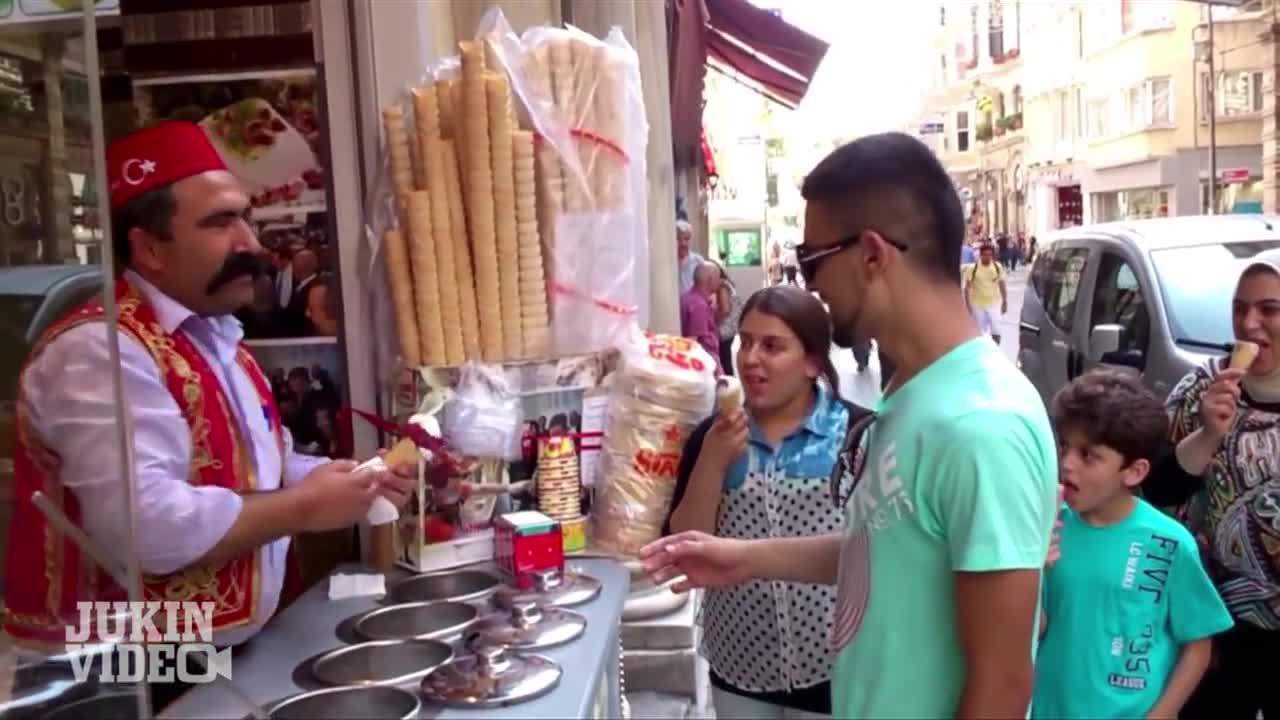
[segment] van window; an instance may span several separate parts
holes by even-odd
[[[1103,252],[1099,266],[1092,306],[1090,328],[1103,324],[1116,324],[1122,327],[1119,349],[1102,357],[1102,362],[1144,369],[1150,338],[1151,326],[1149,313],[1144,295],[1132,266],[1121,256],[1112,252]]]
[[[1088,257],[1089,252],[1088,248],[1064,248],[1053,251],[1051,257],[1047,258],[1048,264],[1042,295],[1047,316],[1054,325],[1063,332],[1069,333],[1073,329],[1075,309],[1079,286]]]
[[[1053,253],[1049,252],[1039,252],[1035,258],[1030,275],[1030,283],[1037,296],[1041,298],[1045,298],[1045,284],[1051,257]]]

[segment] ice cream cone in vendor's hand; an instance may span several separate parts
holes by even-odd
[[[1260,351],[1260,346],[1253,342],[1241,340],[1236,342],[1233,348],[1230,360],[1230,369],[1247,370],[1253,363]]]

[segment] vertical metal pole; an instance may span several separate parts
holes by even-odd
[[[1208,197],[1209,203],[1208,214],[1217,215],[1217,184],[1218,180],[1217,163],[1216,125],[1217,105],[1216,101],[1217,79],[1216,75],[1213,6],[1208,6],[1208,55],[1209,77],[1209,149],[1210,171],[1208,190]]]
[[[124,412],[126,404],[120,365],[120,351],[118,325],[119,310],[115,298],[116,269],[112,250],[111,223],[107,221],[102,228],[102,270],[104,278],[103,302],[108,329],[109,369],[113,399],[117,414],[121,477],[125,485],[123,499],[123,516],[127,530],[127,545],[122,549],[128,583],[127,591],[131,600],[141,600],[141,575],[136,548],[134,514],[136,490],[132,470],[132,429],[129,414]],[[83,29],[84,59],[89,97],[94,172],[99,218],[110,218],[109,186],[105,169],[105,133],[95,9],[95,3],[83,3]],[[152,718],[149,694],[142,686],[137,693],[139,717]]]

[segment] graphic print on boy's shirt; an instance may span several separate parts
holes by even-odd
[[[1038,659],[1033,718],[1119,718],[1144,716],[1159,699],[1185,645],[1229,628],[1232,621],[1200,562],[1196,546],[1187,529],[1140,499],[1128,519],[1107,527],[1090,527],[1068,508],[1062,510],[1062,558],[1047,572],[1042,593],[1048,625]]]

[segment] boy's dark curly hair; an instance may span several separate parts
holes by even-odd
[[[1169,421],[1161,400],[1132,375],[1110,370],[1095,370],[1080,376],[1057,393],[1052,401],[1051,414],[1058,436],[1069,430],[1079,430],[1093,443],[1108,447],[1123,455],[1126,465],[1142,458],[1154,463],[1166,447]]]

